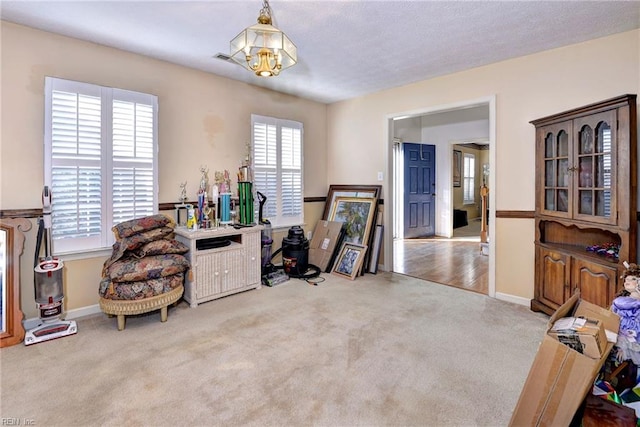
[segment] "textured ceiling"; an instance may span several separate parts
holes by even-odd
[[[285,32],[298,47],[299,64],[272,78],[259,78],[237,65],[214,58],[217,53],[229,54],[229,41],[246,27],[255,24],[262,0],[244,1],[21,1],[1,0],[0,17],[5,20],[141,54],[279,91],[326,103],[347,99],[503,60],[630,30],[640,27],[640,1],[489,1],[304,1],[271,0],[275,25]]]

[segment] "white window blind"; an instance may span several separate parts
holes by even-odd
[[[463,191],[463,204],[471,204],[475,203],[475,156],[472,154],[466,153],[464,154]]]
[[[54,254],[78,252],[109,247],[113,242],[112,226],[126,220],[157,213],[157,96],[47,77],[45,83],[45,185],[50,187],[52,195],[52,236]]]
[[[264,194],[267,198],[263,213],[264,219],[268,219],[274,227],[285,227],[303,224],[303,156],[302,152],[303,136],[303,127],[302,123],[262,116],[252,115],[252,137],[254,184],[256,190]]]

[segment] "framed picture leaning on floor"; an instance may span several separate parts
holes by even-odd
[[[348,278],[354,281],[362,265],[367,247],[366,245],[361,245],[345,242],[342,247],[336,260],[332,273],[339,276]]]
[[[368,245],[370,235],[376,207],[376,199],[372,198],[336,197],[333,207],[329,214],[329,220],[343,223],[346,231],[345,242],[363,245]]]

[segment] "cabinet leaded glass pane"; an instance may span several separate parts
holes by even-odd
[[[558,162],[558,187],[568,187],[569,185],[568,159],[559,159]]]
[[[558,190],[558,201],[557,205],[558,205],[557,211],[566,212],[568,212],[569,203],[568,202],[568,190]]]
[[[548,188],[545,192],[545,209],[548,210],[555,210],[555,191]]]
[[[566,131],[561,130],[556,134],[552,133],[548,133],[545,138],[545,153],[544,160],[545,174],[544,178],[545,194],[545,200],[544,204],[546,210],[568,212],[568,189],[570,185],[569,156],[569,146],[568,135]]]
[[[593,147],[594,143],[593,138],[593,129],[589,126],[585,125],[579,132],[579,154],[589,154],[593,153]]]
[[[579,190],[579,213],[582,214],[593,215],[593,196],[591,190]]]
[[[595,193],[596,198],[595,203],[595,215],[602,216],[610,216],[610,198],[611,196],[610,191],[597,190]]]
[[[554,186],[555,182],[555,177],[554,166],[555,162],[552,160],[546,160],[545,163],[545,186],[548,187]]]
[[[595,138],[591,127],[587,125],[583,126],[579,133],[579,169],[580,173],[578,183],[580,190],[578,202],[578,211],[582,214],[606,217],[611,216],[611,190],[612,186],[611,167],[612,160],[611,145],[611,128],[606,122],[601,122],[596,126]]]
[[[592,158],[589,156],[585,157],[581,157],[579,160],[579,184],[578,184],[580,188],[589,187],[593,187]]]
[[[607,186],[605,183],[605,166],[604,168],[605,161],[604,156],[598,156],[596,159],[594,175],[595,181],[595,187],[601,188]],[[609,174],[608,181],[610,181],[610,175],[610,171]],[[609,162],[610,164],[610,159]]]
[[[569,143],[568,138],[568,134],[563,130],[561,130],[558,134],[558,142],[557,157],[567,157],[569,153],[568,147]]]
[[[550,158],[554,156],[554,149],[553,151],[554,145],[554,136],[552,133],[548,133],[545,139],[545,156],[546,158]]]

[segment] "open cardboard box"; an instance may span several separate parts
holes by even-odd
[[[568,426],[577,410],[591,389],[597,375],[614,345],[612,342],[607,342],[603,354],[595,359],[582,354],[566,345],[559,342],[548,333],[557,319],[571,316],[599,320],[607,331],[618,334],[620,320],[619,316],[609,310],[579,299],[581,295],[577,292],[551,316],[546,333],[541,343],[510,421],[510,426]]]
[[[330,262],[331,262],[339,243],[343,224],[341,222],[333,221],[319,220],[315,228],[309,247],[309,262],[319,267],[321,271],[328,272]]]

